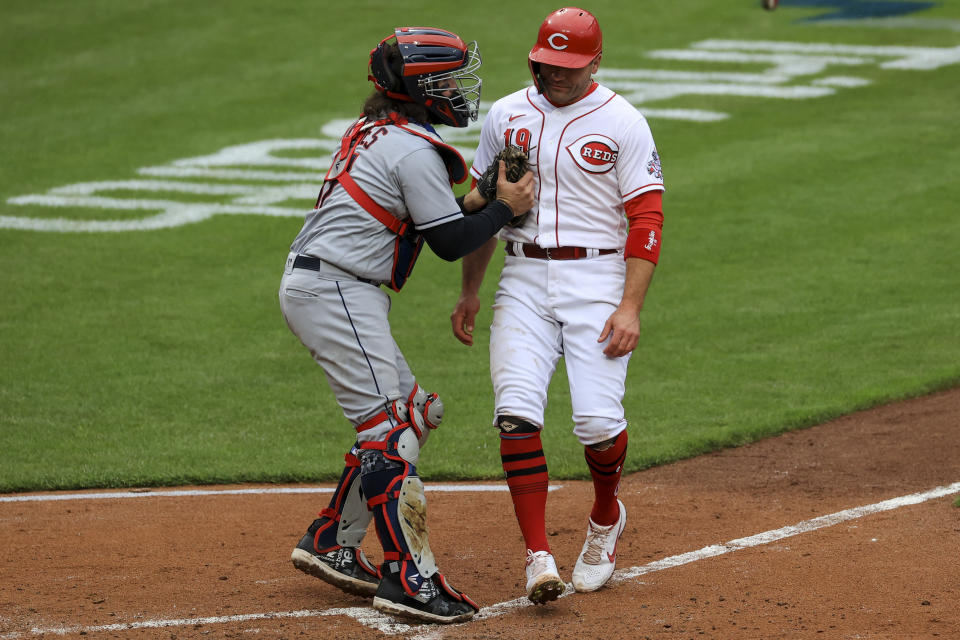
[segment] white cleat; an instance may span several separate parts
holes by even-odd
[[[557,599],[566,588],[564,582],[560,579],[554,558],[549,552],[545,551],[534,552],[528,549],[526,564],[526,588],[528,599],[535,604],[543,604]]]
[[[586,540],[572,574],[572,582],[576,592],[589,592],[597,590],[607,582],[614,572],[616,561],[616,552],[618,541],[624,530],[626,521],[626,511],[622,502],[618,500],[619,516],[617,523],[606,526],[597,525],[588,517],[588,528]]]

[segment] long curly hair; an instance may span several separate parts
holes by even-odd
[[[379,119],[385,117],[388,113],[395,112],[407,119],[418,122],[436,124],[429,111],[420,103],[402,101],[393,99],[378,91],[374,90],[363,104],[363,114],[369,119]]]

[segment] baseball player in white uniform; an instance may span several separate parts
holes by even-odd
[[[576,591],[598,590],[613,574],[618,540],[625,528],[626,510],[616,495],[627,447],[627,424],[622,403],[628,360],[639,339],[639,314],[658,259],[661,239],[663,181],[658,153],[646,120],[628,101],[593,80],[601,59],[603,37],[595,16],[579,8],[564,8],[550,14],[542,24],[528,61],[535,84],[496,101],[486,117],[471,174],[478,179],[499,150],[509,144],[527,150],[533,170],[537,202],[520,227],[506,226],[499,232],[507,253],[495,298],[490,340],[490,365],[495,398],[495,424],[500,430],[502,463],[527,551],[527,598],[539,604],[558,598],[564,588],[546,537],[544,517],[548,477],[541,441],[548,386],[559,359],[564,357],[572,403],[574,433],[583,445],[596,496],[588,518],[587,536],[571,578]],[[463,260],[463,290],[451,317],[455,336],[470,346],[479,302],[477,293],[497,242],[495,238]],[[465,199],[466,210],[481,208],[486,202],[474,188]]]
[[[532,174],[513,184],[500,175],[497,198],[475,215],[464,216],[450,186],[467,178],[466,166],[460,154],[443,142],[431,124],[465,127],[477,115],[480,92],[479,57],[475,42],[467,47],[458,36],[440,28],[397,28],[370,53],[369,76],[376,88],[364,105],[364,115],[347,130],[334,156],[316,204],[290,248],[279,292],[280,307],[287,324],[321,367],[343,413],[356,431],[357,442],[345,456],[345,469],[328,507],[315,519],[290,556],[295,566],[348,592],[373,597],[373,608],[420,621],[446,623],[467,620],[479,609],[468,597],[452,588],[440,574],[427,537],[425,496],[415,465],[430,430],[439,426],[444,410],[438,396],[421,389],[391,334],[388,318],[391,300],[384,288],[400,291],[424,241],[441,257],[451,261],[468,254],[494,235],[504,224],[533,205]],[[378,568],[368,563],[360,545],[372,517],[383,552],[384,563]]]

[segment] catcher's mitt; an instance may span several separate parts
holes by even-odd
[[[505,161],[505,176],[507,180],[514,183],[520,180],[531,168],[527,154],[520,147],[507,146],[498,153],[478,181],[476,187],[481,196],[489,202],[496,200],[497,196],[497,183],[499,175],[499,161]],[[527,214],[514,217],[507,225],[516,227],[521,225],[525,219]]]

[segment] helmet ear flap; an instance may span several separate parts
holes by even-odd
[[[371,51],[370,60],[370,73],[374,81],[382,90],[393,93],[407,93],[402,78],[402,69],[403,61],[395,43],[389,43],[385,40],[375,49]]]
[[[402,77],[403,69],[403,59],[397,46],[387,48],[385,59],[385,71],[390,83],[388,90],[392,92],[407,93]]]
[[[532,76],[534,80],[535,87],[539,93],[544,94],[544,88],[540,71],[541,64],[528,59],[528,65]]]

